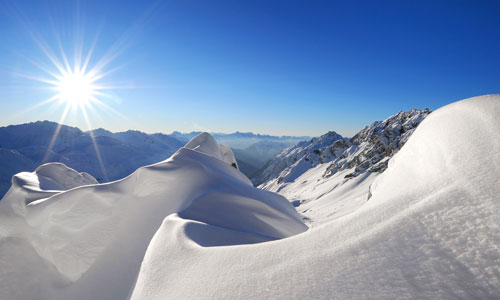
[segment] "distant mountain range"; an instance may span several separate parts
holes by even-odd
[[[251,178],[268,162],[283,150],[302,141],[312,139],[308,136],[277,136],[257,134],[250,132],[238,132],[228,134],[224,133],[210,133],[218,143],[227,145],[231,147],[238,162],[241,171],[250,178]],[[181,133],[176,131],[169,135],[185,143],[202,132]]]
[[[308,140],[312,137],[308,136],[277,136],[257,134],[250,132],[241,132],[237,131],[234,133],[227,134],[225,133],[211,133],[218,143],[226,144],[233,148],[239,149],[243,149],[247,148],[256,143],[264,141],[269,142],[273,142],[291,145],[295,144],[301,141]],[[188,142],[187,141],[200,134],[202,132],[181,133],[175,130],[170,136],[177,138],[179,140]]]
[[[500,232],[499,228],[500,162],[500,95],[489,95],[459,101],[435,110],[410,110],[373,123],[348,140],[333,131],[285,149],[260,171],[262,183],[258,188],[241,172],[229,146],[219,144],[209,133],[202,133],[188,142],[167,160],[138,169],[122,180],[100,185],[91,175],[58,163],[43,164],[33,172],[17,173],[12,179],[12,186],[0,202],[0,299],[19,300],[156,299],[396,299],[500,299]],[[114,134],[98,130],[96,140],[103,148],[103,163],[113,158],[119,165],[128,164],[138,149],[166,149],[175,138],[131,132]],[[38,123],[0,130],[7,146],[20,150],[1,150],[7,163],[21,162],[50,140],[54,124]],[[51,155],[58,158],[73,159],[85,150],[92,136],[77,129],[64,127]],[[276,150],[266,140],[255,145],[253,159]]]
[[[45,120],[32,123],[0,127],[0,198],[7,191],[11,184],[11,178],[14,174],[24,171],[32,171],[45,162],[61,162],[80,172],[87,172],[93,176],[100,182],[106,182],[120,179],[134,172],[137,168],[164,160],[169,157],[190,139],[200,133],[189,133],[185,134],[177,132],[169,135],[160,133],[150,134],[133,130],[115,133],[101,128],[90,132],[85,132],[77,128],[64,125],[60,126],[57,138],[53,139],[59,125]],[[232,134],[213,134],[217,141],[233,148],[241,171],[249,177],[285,148],[294,144],[308,137],[279,137],[249,133],[236,132]],[[93,138],[100,154],[98,158]],[[52,139],[54,144],[50,147]]]

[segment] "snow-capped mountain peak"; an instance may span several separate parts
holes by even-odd
[[[341,171],[349,171],[343,177],[347,179],[356,177],[366,172],[383,172],[387,167],[388,160],[402,147],[419,124],[432,112],[428,109],[414,109],[404,112],[400,112],[382,121],[377,121],[366,127],[350,139],[346,139],[334,132],[330,132],[318,138],[314,138],[307,142],[302,142],[285,150],[269,163],[254,180],[254,183],[259,184],[265,189],[278,191],[304,174],[320,165],[329,165],[325,168],[321,168],[321,178],[328,178]]]
[[[274,178],[280,175],[280,182],[293,180],[306,170],[322,163],[328,162],[336,157],[336,153],[329,150],[331,145],[338,141],[342,144],[345,140],[343,137],[334,131],[331,131],[321,136],[314,138],[308,141],[303,141],[284,150],[266,165],[259,175],[254,178],[253,182],[258,185]]]
[[[359,132],[344,145],[333,145],[332,147],[335,151],[340,152],[344,149],[344,154],[340,155],[338,160],[333,160],[323,176],[328,177],[341,170],[350,169],[354,168],[353,172],[347,175],[349,177],[355,177],[366,171],[375,172],[383,172],[387,167],[388,159],[394,155],[403,146],[419,124],[432,112],[428,109],[421,110],[414,109],[404,112],[400,112],[382,121],[377,121],[366,127]]]

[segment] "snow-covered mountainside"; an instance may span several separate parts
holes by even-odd
[[[297,193],[327,193],[328,197],[306,203],[310,217],[308,229],[288,201],[278,194],[254,188],[249,180],[233,166],[234,156],[207,134],[199,136],[164,162],[140,169],[127,178],[113,183],[82,186],[63,191],[62,176],[54,176],[52,165],[43,166],[48,172],[19,175],[21,184],[14,184],[0,204],[0,299],[141,299],[482,299],[500,299],[500,228],[499,216],[500,148],[500,94],[467,99],[440,108],[425,118],[399,151],[390,158],[386,172],[365,172],[353,177],[351,168],[323,177],[332,161],[315,166],[324,181],[304,186],[310,191],[297,189]],[[45,190],[39,178],[47,174],[60,187],[56,190]],[[308,170],[286,188],[307,179],[312,173]],[[76,179],[86,177],[59,165],[63,172],[71,172]],[[55,193],[41,196],[40,191]],[[68,180],[78,185],[81,181]]]
[[[382,121],[378,121],[366,127],[350,139],[346,139],[334,132],[330,132],[318,138],[313,139],[307,142],[302,142],[285,150],[266,165],[254,179],[254,183],[261,185],[262,188],[274,191],[279,191],[295,181],[301,176],[311,170],[322,169],[321,178],[316,178],[320,181],[335,175],[338,171],[350,170],[349,174],[344,174],[345,178],[351,178],[356,177],[366,172],[382,172],[386,169],[388,160],[404,145],[415,129],[430,112],[428,109],[422,110],[414,109],[406,112],[401,112]],[[326,169],[322,168],[325,164],[329,164]]]
[[[188,141],[187,136],[195,137],[195,133],[187,134],[176,133],[169,135],[160,133],[152,134],[132,130],[114,133],[101,128],[90,132],[84,132],[77,128],[62,125],[51,151],[47,153],[54,135],[58,127],[57,123],[45,121],[0,128],[0,198],[9,190],[12,175],[24,171],[33,171],[38,165],[48,162],[61,162],[72,168],[89,173],[101,182],[106,182],[123,178],[140,167],[162,161],[174,153]],[[279,152],[302,138],[298,137],[279,137],[236,132],[232,134],[215,134],[219,139],[226,142],[232,147],[244,145],[246,148],[235,150],[235,155],[242,172],[248,176],[252,175]],[[93,135],[101,156],[102,168],[92,140]]]
[[[309,141],[303,141],[284,150],[280,153],[263,168],[253,180],[254,183],[258,185],[275,178],[282,174],[279,180],[281,182],[286,178],[293,181],[296,177],[306,170],[319,164],[327,162],[334,158],[334,153],[324,150],[328,150],[330,146],[336,142],[341,143],[345,143],[344,138],[335,132],[332,131],[318,138],[314,138]]]
[[[142,152],[146,152],[152,155],[156,155],[159,153],[165,154],[166,153],[172,154],[186,143],[168,135],[159,133],[153,134],[148,134],[140,131],[132,130],[124,132],[119,132],[113,133],[103,129],[98,129],[93,131],[94,136],[104,136],[111,137],[125,144],[141,150]],[[153,161],[154,163],[159,161]]]
[[[46,162],[60,162],[72,168],[89,173],[101,182],[120,179],[130,174],[140,167],[164,160],[180,148],[184,143],[179,141],[172,137],[164,135],[151,135],[134,131],[119,133],[113,133],[100,129],[94,132],[95,140],[101,156],[102,168],[93,143],[91,134],[69,126],[62,126],[50,152],[47,152],[59,124],[45,121],[5,127],[0,128],[0,197],[4,195],[10,186],[11,177],[15,174],[22,171],[33,171],[37,166]]]
[[[237,168],[236,161],[229,147],[218,145],[209,134],[203,133],[193,139],[166,161],[142,168],[123,180],[100,185],[87,174],[81,174],[61,164],[47,164],[40,167],[33,173],[21,173],[13,177],[13,185],[0,203],[0,299],[126,299],[133,287],[146,250],[158,228],[166,227],[176,232],[172,237],[174,243],[178,238],[189,237],[191,247],[207,247],[252,244],[282,239],[308,230],[291,204],[281,196],[254,188],[250,181]]]
[[[312,202],[311,210],[324,211],[305,233],[277,241],[248,246],[206,248],[192,247],[188,236],[177,234],[184,229],[172,230],[171,224],[165,222],[157,232],[149,247],[131,299],[163,299],[167,298],[218,299],[427,299],[500,299],[500,225],[498,219],[498,211],[500,172],[500,141],[496,134],[500,129],[500,96],[485,96],[457,102],[442,108],[429,115],[414,132],[405,145],[390,161],[385,173],[365,173],[352,178],[335,192],[337,197],[330,198],[328,202]],[[336,176],[350,174],[351,170],[345,170],[326,178],[334,181]],[[370,191],[368,182],[372,182],[371,199],[367,200]]]

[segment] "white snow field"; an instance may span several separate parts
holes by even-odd
[[[407,142],[391,160],[385,173],[360,176],[336,188],[303,184],[302,188],[310,188],[296,195],[314,195],[318,200],[306,203],[311,211],[322,211],[311,218],[309,231],[288,201],[282,196],[253,188],[247,178],[231,165],[234,159],[226,148],[221,149],[207,133],[198,136],[166,161],[140,169],[130,176],[114,183],[78,187],[30,202],[31,191],[14,186],[0,203],[0,299],[325,299],[500,299],[500,95],[467,99],[448,105],[430,114],[418,127]],[[340,172],[320,184],[329,185],[344,178]],[[297,178],[314,175],[309,171]]]
[[[233,166],[236,162],[229,147],[220,147],[209,134],[204,133],[195,138],[166,161],[140,169],[125,179],[113,183],[73,188],[79,185],[97,182],[83,174],[79,174],[61,164],[48,164],[41,167],[34,173],[20,173],[13,178],[13,185],[0,204],[0,299],[126,299],[133,288],[143,258],[150,241],[166,216],[173,229],[187,226],[185,234],[200,247],[236,245],[276,240],[300,233],[308,229],[291,204],[282,196],[254,188],[248,179]]]

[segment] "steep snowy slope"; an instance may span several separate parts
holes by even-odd
[[[230,164],[235,158],[205,133],[189,143],[164,162],[140,169],[129,177],[113,183],[78,187],[30,202],[26,201],[35,189],[16,186],[0,203],[0,299],[323,299],[500,299],[500,230],[499,217],[500,147],[500,95],[467,99],[444,107],[426,117],[401,149],[390,160],[385,173],[365,172],[357,176],[344,178],[352,169],[340,170],[324,181],[346,180],[329,202],[310,201],[311,210],[327,210],[331,215],[317,215],[309,231],[286,199],[279,195],[254,188],[246,177]],[[315,166],[323,175],[330,164]]]
[[[206,247],[251,244],[285,238],[307,230],[297,213],[287,200],[281,196],[254,188],[249,180],[233,166],[235,160],[230,148],[218,145],[210,135],[203,133],[189,142],[166,161],[140,169],[125,179],[107,184],[74,187],[93,180],[84,174],[79,174],[61,164],[51,164],[40,167],[33,173],[20,173],[13,178],[14,185],[0,203],[0,299],[126,299],[133,286],[146,250],[153,236],[165,218],[174,229],[189,223],[184,234],[189,236],[193,244]],[[60,190],[74,188],[67,191]]]
[[[389,160],[405,143],[420,123],[430,114],[429,110],[413,110],[401,112],[382,121],[378,121],[366,127],[350,139],[344,139],[331,132],[310,142],[301,143],[282,152],[272,161],[266,167],[258,178],[257,183],[264,180],[260,187],[270,191],[278,192],[286,197],[297,206],[301,205],[299,211],[309,219],[320,219],[325,222],[325,216],[330,216],[348,213],[353,204],[364,201],[367,188],[376,177],[386,169]],[[328,206],[332,199],[346,198],[347,193],[351,202],[346,203],[341,211],[331,211],[327,209],[317,207],[323,203]],[[319,201],[315,204],[306,204],[312,201]]]
[[[282,179],[278,179],[281,183],[283,180],[292,181],[297,177],[308,169],[329,161],[335,158],[335,153],[328,150],[335,143],[346,144],[345,139],[337,133],[332,131],[325,134],[318,138],[314,138],[309,141],[303,141],[284,150],[265,166],[254,179],[253,182],[258,185],[274,179],[283,173]]]
[[[191,223],[168,218],[163,223],[150,244],[131,299],[330,299],[500,299],[500,235],[498,206],[500,191],[500,141],[497,136],[500,129],[500,96],[485,96],[461,101],[439,109],[424,120],[404,147],[395,155],[386,172],[375,179],[370,200],[365,200],[352,210],[306,232],[287,239],[253,245],[205,248],[193,243],[189,234]],[[346,201],[333,201],[329,207],[337,205],[340,209]],[[344,194],[349,199],[349,189]],[[369,193],[366,185],[365,196]]]

